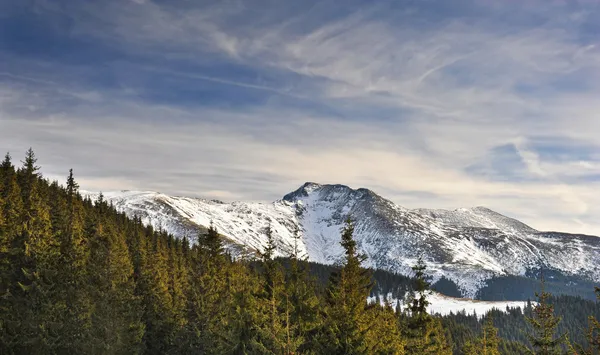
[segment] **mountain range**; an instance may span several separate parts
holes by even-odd
[[[299,236],[299,250],[312,261],[325,264],[335,264],[341,260],[340,231],[348,216],[354,221],[356,241],[360,251],[366,255],[365,266],[407,275],[411,274],[411,266],[422,256],[434,281],[444,278],[452,281],[463,296],[473,298],[490,280],[505,276],[536,277],[542,269],[549,275],[563,275],[567,281],[582,280],[600,283],[600,238],[593,236],[539,231],[515,219],[507,217],[484,207],[464,208],[453,210],[427,209],[407,209],[392,202],[367,189],[355,189],[342,185],[323,185],[309,182],[273,203],[241,202],[226,203],[221,201],[168,195],[156,192],[130,191],[105,192],[102,196],[119,210],[130,216],[138,216],[145,223],[166,231],[178,237],[187,237],[193,241],[211,222],[225,239],[230,250],[236,253],[261,251],[266,243],[265,227],[271,225],[279,255],[288,255],[295,242],[295,235]],[[95,199],[99,193],[81,192],[85,196]]]

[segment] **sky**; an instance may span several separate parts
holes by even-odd
[[[9,151],[18,165],[28,147],[33,147],[46,178],[63,181],[71,167],[82,189],[97,191],[135,189],[226,200],[272,201],[308,181],[369,188],[400,205],[410,208],[449,208],[484,206],[525,222],[536,229],[600,235],[600,0],[468,0],[328,1],[248,0],[190,1],[110,0],[96,1],[28,0],[0,0],[0,151]]]

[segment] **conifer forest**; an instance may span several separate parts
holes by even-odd
[[[276,257],[271,229],[264,230],[269,242],[263,252],[233,258],[224,247],[219,231],[211,226],[208,231],[192,238],[178,238],[147,226],[138,218],[129,218],[99,196],[95,201],[81,197],[74,171],[66,172],[64,181],[49,181],[42,174],[34,153],[30,148],[21,163],[7,154],[0,166],[0,354],[267,354],[280,355],[303,354],[576,354],[585,355],[600,354],[600,309],[597,302],[572,296],[550,294],[542,284],[526,307],[491,311],[484,315],[453,314],[442,316],[427,313],[430,284],[425,263],[420,260],[413,268],[414,277],[410,278],[365,268],[353,236],[353,223],[349,218],[340,234],[339,242],[344,251],[344,262],[334,267],[310,263],[296,249],[284,257]],[[390,292],[406,295],[404,308],[377,297]],[[600,300],[600,288],[594,290]]]

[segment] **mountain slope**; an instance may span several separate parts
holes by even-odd
[[[273,203],[224,202],[192,198],[168,196],[160,193],[127,191],[106,193],[104,197],[130,216],[139,215],[145,223],[167,230],[175,235],[192,237],[212,222],[231,244],[247,250],[260,250],[266,241],[264,230],[270,223],[275,235],[279,253],[285,256],[293,244],[296,229],[302,238],[301,252],[307,254],[312,261],[328,264],[337,263],[342,255],[339,244],[340,230],[348,215],[355,221],[355,238],[360,249],[367,257],[367,266],[405,274],[411,274],[410,268],[419,256],[423,256],[434,279],[444,276],[456,283],[466,296],[473,297],[489,278],[504,275],[527,275],[542,268],[595,281],[600,281],[600,238],[590,236],[538,231],[518,221],[482,207],[450,211],[420,209],[412,210],[399,206],[367,189],[352,189],[343,185],[323,185],[307,183]],[[87,193],[92,199],[96,194]]]

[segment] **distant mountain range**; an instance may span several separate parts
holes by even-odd
[[[290,251],[296,231],[301,237],[300,249],[312,261],[332,265],[341,259],[340,231],[348,215],[355,221],[355,238],[360,249],[367,257],[366,266],[408,275],[419,256],[423,256],[435,281],[443,277],[454,282],[464,297],[472,297],[493,278],[512,276],[537,276],[540,270],[548,270],[548,275],[561,275],[566,283],[581,280],[600,283],[600,237],[538,231],[517,220],[505,216],[483,207],[465,208],[454,210],[410,209],[399,206],[367,189],[353,189],[343,185],[322,185],[314,183],[306,183],[298,189],[271,203],[235,202],[229,203],[213,200],[172,196],[154,192],[127,191],[105,192],[104,197],[118,209],[131,216],[139,216],[146,223],[167,231],[178,237],[186,236],[192,240],[212,222],[227,241],[228,245],[238,251],[251,252],[262,249],[266,242],[265,227],[270,224],[274,233],[279,254],[286,255]],[[94,200],[98,193],[82,192]]]

